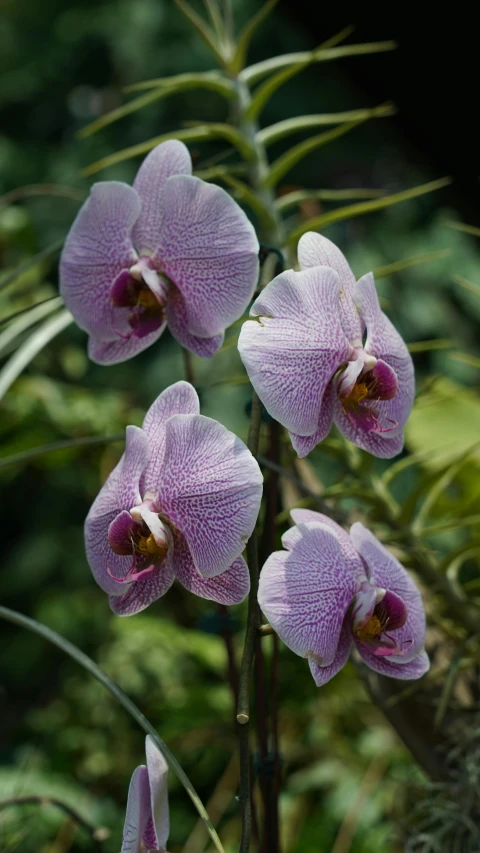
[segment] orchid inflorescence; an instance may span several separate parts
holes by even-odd
[[[72,226],[61,257],[61,293],[79,325],[89,333],[89,357],[104,365],[131,358],[159,339],[167,324],[179,344],[198,355],[210,358],[221,346],[226,328],[241,317],[250,304],[258,279],[258,244],[253,227],[240,207],[226,192],[191,175],[191,158],[183,143],[173,140],[156,146],[142,164],[132,187],[113,181],[96,184]],[[261,503],[263,478],[257,461],[242,441],[218,422],[200,414],[199,398],[191,383],[179,381],[162,392],[147,411],[142,428],[127,426],[125,452],[95,499],[85,523],[86,554],[93,574],[117,615],[134,615],[165,594],[176,579],[193,594],[228,606],[243,601],[250,589],[249,570],[242,553],[256,525]],[[302,236],[297,247],[300,270],[288,269],[272,279],[256,298],[241,329],[238,348],[253,387],[269,415],[287,429],[297,455],[304,458],[336,425],[345,438],[377,457],[391,458],[403,450],[403,430],[414,401],[413,364],[404,341],[382,311],[371,272],[357,282],[342,252],[324,236],[311,232]],[[420,593],[406,570],[363,524],[355,521],[349,533],[325,515],[304,508],[290,511],[294,524],[282,537],[283,550],[270,554],[260,573],[258,601],[272,628],[292,651],[307,659],[316,685],[323,685],[343,667],[354,647],[369,668],[398,679],[419,679],[430,664],[425,649],[425,615]],[[164,850],[168,833],[166,765],[153,740],[146,738],[147,766],[135,770],[130,788],[122,851]]]

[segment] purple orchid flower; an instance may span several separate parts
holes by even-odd
[[[152,738],[148,734],[145,745],[147,765],[142,765],[136,768],[132,776],[129,788],[125,822],[122,841],[121,853],[146,853],[146,851],[160,851],[166,853],[166,844],[169,833],[169,816],[167,778],[168,774],[168,765]]]
[[[297,654],[308,659],[313,678],[318,686],[325,684],[344,666],[354,645],[365,663],[379,673],[400,679],[417,679],[429,669],[429,658],[424,650],[425,636],[425,613],[420,593],[406,570],[360,522],[353,523],[349,535],[327,516],[309,510],[297,509],[290,512],[295,525],[281,537],[285,550],[271,554],[261,571],[258,599],[262,611],[284,643]]]
[[[254,528],[261,501],[263,479],[258,464],[242,441],[216,421],[199,414],[198,395],[189,383],[180,381],[163,391],[146,414],[142,428],[127,426],[125,452],[93,503],[85,523],[85,537],[87,558],[97,583],[108,593],[112,610],[119,615],[130,615],[140,611],[167,592],[175,578],[186,588],[197,595],[227,605],[241,602],[249,591],[249,572],[241,553]]]
[[[224,190],[191,175],[192,165],[188,150],[182,142],[173,140],[161,144],[151,151],[139,169],[133,185],[112,181],[97,183],[76,217],[67,237],[60,261],[60,292],[79,326],[89,333],[89,356],[100,365],[118,363],[134,356],[158,339],[168,325],[172,334],[182,346],[201,356],[211,357],[222,344],[225,329],[242,315],[251,298],[258,278],[258,242],[252,225],[242,210]]]
[[[288,429],[293,446],[300,457],[306,456],[329,433],[333,422],[349,440],[377,457],[390,458],[401,452],[404,442],[403,429],[413,405],[414,393],[414,375],[412,359],[403,340],[380,308],[372,273],[365,275],[357,283],[343,254],[330,241],[311,231],[301,238],[298,248],[299,261],[304,270],[284,272],[271,281],[253,304],[250,314],[253,319],[243,325],[239,340],[239,351],[252,384],[270,415]]]

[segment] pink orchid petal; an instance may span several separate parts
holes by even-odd
[[[175,540],[174,566],[177,579],[187,590],[203,598],[229,606],[242,602],[248,594],[250,586],[250,581],[248,568],[244,560],[240,555],[229,568],[220,575],[206,579],[200,575],[195,566],[185,538],[179,533]]]
[[[353,543],[358,552],[368,565],[371,573],[372,582],[378,587],[390,591],[400,598],[407,610],[407,619],[402,626],[393,632],[394,637],[403,649],[407,649],[406,654],[390,657],[389,661],[403,665],[414,659],[423,648],[425,641],[426,624],[424,607],[421,596],[414,582],[406,570],[386,548],[377,540],[375,536],[360,523],[356,522],[351,528],[350,533]]]
[[[348,614],[343,623],[334,659],[328,666],[320,666],[316,660],[309,656],[308,661],[311,673],[318,687],[322,686],[330,680],[341,670],[348,660],[352,646],[352,636],[350,620],[349,621]]]
[[[108,539],[110,546],[116,555],[132,555],[133,550],[132,539],[135,530],[139,528],[139,524],[132,517],[129,511],[122,510],[114,519],[110,524],[108,530]]]
[[[194,336],[210,338],[220,334],[244,312],[253,294],[258,278],[258,243],[253,226],[236,202],[222,189],[212,184],[208,184],[195,177],[180,175],[167,180],[162,198],[163,216],[154,258],[162,270],[176,285],[184,297],[189,333]]]
[[[302,537],[296,531],[298,525],[311,523],[321,524],[333,533],[350,565],[350,570],[359,578],[363,579],[366,575],[366,571],[364,566],[361,561],[348,533],[336,522],[322,513],[312,510],[300,508],[290,510],[290,515],[296,527],[290,528],[282,537],[282,546],[289,549],[294,545],[297,537]]]
[[[121,853],[141,853],[143,845],[143,836],[149,819],[150,809],[150,789],[147,768],[144,764],[135,769],[130,782],[124,827],[122,839]]]
[[[170,588],[175,578],[173,549],[170,548],[163,563],[159,565],[153,565],[141,571],[125,592],[124,586],[122,594],[118,595],[118,588],[115,594],[109,596],[109,602],[111,609],[116,615],[123,616],[133,615],[145,609],[153,602],[164,595]]]
[[[150,810],[158,847],[153,849],[163,850],[166,845],[170,831],[169,820],[168,793],[168,764],[151,736],[147,734],[145,747],[150,790]],[[145,847],[149,848],[148,837],[144,836]]]
[[[167,786],[168,766],[151,737],[147,735],[146,744],[147,766],[143,765],[137,767],[132,776],[129,789],[122,843],[121,853],[141,853],[145,850],[164,850],[169,834],[168,790]]]
[[[430,664],[429,658],[426,652],[422,651],[409,661],[404,662],[400,659],[389,657],[382,657],[374,654],[370,646],[361,643],[355,638],[355,644],[362,658],[369,668],[381,674],[397,679],[415,680],[421,677],[429,670]]]
[[[141,200],[141,213],[133,230],[133,240],[138,252],[153,252],[158,245],[163,216],[162,209],[162,201],[166,183],[171,176],[183,174],[190,175],[192,168],[191,158],[187,148],[180,140],[169,140],[157,146],[150,152],[141,165],[138,172],[133,185]]]
[[[227,569],[240,555],[255,526],[260,506],[263,479],[258,464],[241,440],[219,423],[201,415],[175,415],[166,422],[165,429],[166,436],[164,460],[158,486],[158,504],[161,510],[185,536],[196,568],[203,577],[214,577]]]
[[[392,399],[379,402],[377,407],[381,423],[388,421],[399,424],[393,436],[400,435],[412,409],[415,392],[414,369],[412,360],[405,343],[390,321],[381,310],[376,291],[373,275],[369,273],[361,278],[356,284],[354,291],[354,298],[365,321],[367,329],[367,337],[364,350],[383,362],[394,371],[398,385],[397,393]]]
[[[314,232],[308,232],[301,237],[297,249],[298,259],[302,268],[321,266],[329,267],[335,271],[339,277],[340,283],[340,300],[342,323],[345,333],[349,341],[361,343],[363,331],[363,324],[353,301],[353,295],[355,283],[355,277],[345,257],[338,247],[324,236]]]
[[[379,433],[372,430],[368,431],[357,422],[352,423],[343,410],[341,401],[337,399],[334,404],[334,420],[336,425],[346,438],[359,447],[376,457],[388,459],[395,457],[402,451],[404,444],[404,438],[403,431],[397,427],[386,433]],[[384,424],[388,427],[394,427],[395,421],[390,421],[390,416],[394,413],[387,408],[393,401],[379,402],[374,406],[380,424]],[[365,426],[370,426],[371,422],[367,420]],[[364,415],[368,419],[368,410]]]
[[[258,600],[261,608],[271,625],[288,647],[303,657],[311,657],[324,667],[332,664],[336,655],[344,619],[358,586],[356,575],[341,549],[337,538],[325,525],[314,522],[308,522],[297,527],[295,531],[295,541],[290,540],[291,551],[275,552],[268,558],[260,574]]]
[[[300,436],[292,432],[288,432],[293,447],[299,458],[303,458],[309,454],[317,444],[324,440],[329,433],[333,424],[334,404],[336,392],[332,383],[329,383],[322,400],[317,430],[310,436]]]
[[[94,362],[101,365],[109,365],[121,363],[131,358],[146,349],[160,338],[166,328],[166,322],[161,322],[161,325],[149,332],[145,335],[140,337],[132,333],[132,329],[129,325],[128,330],[123,338],[117,335],[114,340],[107,342],[95,339],[93,336],[89,338],[88,349],[89,358]]]
[[[251,382],[269,414],[294,434],[312,436],[319,426],[323,398],[329,382],[337,369],[348,356],[351,349],[340,324],[338,301],[339,282],[336,273],[325,268],[316,268],[302,272],[286,271],[269,283],[251,309],[251,315],[260,320],[248,320],[242,327],[238,348]]]
[[[157,398],[146,413],[142,427],[148,439],[152,453],[150,463],[141,480],[141,485],[143,494],[150,492],[156,495],[159,485],[165,450],[165,424],[170,417],[177,414],[198,414],[200,410],[198,395],[191,384],[182,380],[166,388]]]
[[[80,210],[67,236],[60,260],[60,292],[79,325],[99,341],[117,340],[115,325],[121,333],[128,332],[128,311],[119,309],[114,311],[110,296],[111,287],[117,276],[134,262],[136,257],[131,238],[132,229],[140,213],[141,203],[138,195],[133,188],[123,183],[111,181],[94,184],[89,197]]]
[[[140,479],[148,464],[150,457],[150,449],[147,436],[142,430],[134,426],[128,426],[126,432],[126,440],[125,451],[119,462],[108,478],[91,507],[85,523],[85,542],[87,558],[94,577],[103,590],[113,595],[125,592],[125,587],[113,579],[124,578],[132,565],[132,557],[114,554],[109,545],[108,534],[110,525],[122,510],[128,510],[141,502],[139,487]]]
[[[177,341],[182,346],[200,357],[210,358],[216,353],[223,344],[224,336],[223,332],[213,337],[200,337],[193,335],[188,331],[189,325],[185,301],[181,293],[175,285],[171,285],[170,289],[169,298],[166,307],[166,315],[170,331],[172,335]]]

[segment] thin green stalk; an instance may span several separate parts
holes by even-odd
[[[97,827],[92,824],[72,807],[68,804],[57,798],[43,795],[23,795],[0,801],[0,812],[6,808],[17,807],[27,805],[39,805],[37,806],[51,805],[64,812],[69,818],[89,835],[94,849],[101,852],[103,849],[102,841],[109,837],[110,833],[105,827]]]
[[[226,853],[203,805],[196,791],[176,758],[148,720],[132,701],[114,681],[89,657],[66,639],[54,631],[34,620],[6,607],[0,606],[0,617],[10,622],[33,632],[54,645],[74,660],[104,686],[153,740],[184,787],[207,829],[218,853]]]

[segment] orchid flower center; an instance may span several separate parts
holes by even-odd
[[[157,508],[151,499],[146,499],[140,505],[133,508],[128,512],[124,510],[117,515],[110,525],[108,532],[108,539],[111,550],[116,554],[124,556],[132,555],[132,562],[126,573],[124,578],[114,578],[118,581],[131,583],[161,568],[166,559],[173,542],[172,535],[168,525],[161,519]]]
[[[129,338],[133,336],[142,337],[157,330],[165,321],[165,309],[168,299],[170,282],[168,278],[151,267],[151,260],[146,256],[142,256],[128,269],[122,270],[113,283],[110,292],[110,298],[114,308],[127,308],[131,310],[127,319],[132,331],[126,334],[118,333],[120,337]]]
[[[345,415],[354,426],[363,430],[383,433],[391,431],[397,426],[396,422],[389,420],[390,426],[383,426],[379,420],[379,410],[375,407],[380,401],[389,400],[396,396],[398,389],[397,379],[395,373],[387,364],[364,352],[360,347],[353,351],[356,358],[348,362],[346,366],[336,378],[337,395]]]
[[[354,600],[353,615],[353,632],[359,641],[372,647],[374,655],[379,656],[404,655],[413,644],[413,638],[401,642],[391,634],[404,626],[408,616],[407,609],[402,599],[391,591],[375,588],[370,582],[364,581],[361,586]]]

